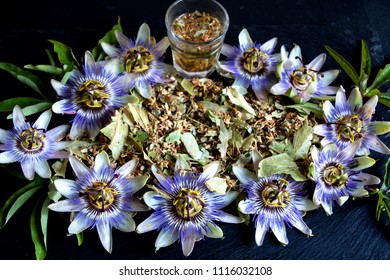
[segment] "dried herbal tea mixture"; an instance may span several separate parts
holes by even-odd
[[[221,36],[223,33],[223,23],[219,21],[216,17],[206,12],[201,12],[197,11],[185,13],[175,18],[171,26],[171,31],[174,36],[173,43],[171,44],[174,63],[174,65],[183,71],[189,73],[203,73],[198,76],[207,76],[206,72],[212,72],[212,68],[216,63],[218,56],[219,50],[222,44]]]
[[[135,99],[124,108],[118,112],[110,125],[103,129],[98,150],[91,142],[89,149],[73,150],[76,155],[91,161],[102,148],[108,152],[117,150],[115,161],[122,164],[133,158],[139,158],[140,169],[134,173],[148,173],[152,164],[156,164],[160,169],[173,170],[176,160],[180,155],[190,162],[193,172],[201,172],[204,165],[215,160],[223,162],[221,175],[225,188],[232,190],[238,190],[238,183],[231,171],[232,166],[254,150],[265,159],[263,169],[267,173],[275,165],[274,160],[286,163],[289,171],[295,178],[303,178],[307,176],[307,170],[310,159],[306,146],[319,141],[312,135],[312,127],[317,124],[314,114],[303,115],[287,107],[283,98],[277,97],[271,102],[260,102],[251,91],[244,97],[222,81],[205,78],[195,78],[187,80],[177,76],[171,76],[171,81],[154,87],[154,97],[143,101]],[[287,150],[294,154],[296,149],[302,150],[300,157],[283,157]],[[121,143],[116,148],[114,143]]]
[[[172,24],[172,30],[179,38],[189,42],[198,43],[207,42],[211,41],[216,38],[222,34],[222,26],[217,18],[213,16],[206,12],[193,11],[192,13],[188,12],[183,14],[175,19]]]

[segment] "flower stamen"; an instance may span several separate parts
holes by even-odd
[[[285,208],[290,200],[290,196],[287,190],[289,183],[288,181],[282,178],[278,179],[280,180],[274,180],[266,185],[261,194],[264,202],[265,207],[276,207]]]
[[[310,89],[311,84],[316,82],[317,78],[317,74],[314,70],[306,68],[307,67],[301,66],[292,72],[292,80],[291,82],[296,89],[302,91],[304,91]]]
[[[22,148],[28,151],[33,152],[39,151],[43,146],[45,138],[44,130],[42,129],[37,129],[31,128],[29,129],[23,130],[20,134],[21,139],[20,143],[21,143]]]
[[[78,103],[84,103],[87,107],[94,108],[101,108],[103,105],[104,99],[109,99],[110,95],[106,93],[105,86],[100,82],[96,80],[88,80],[81,85],[78,90],[79,92],[79,97],[77,97],[75,101]]]
[[[176,197],[173,202],[173,204],[175,207],[177,214],[188,221],[193,217],[203,210],[203,209],[205,205],[205,201],[204,199],[198,190],[193,190],[186,188],[182,188],[180,192]]]
[[[130,49],[126,52],[125,57],[125,64],[126,70],[128,73],[135,72],[141,72],[146,70],[149,68],[148,64],[155,59],[154,55],[150,53],[148,49],[142,46],[137,46],[135,47]]]
[[[93,186],[89,188],[87,188],[85,194],[87,194],[89,200],[93,207],[102,212],[115,202],[115,196],[119,193],[114,188],[110,187],[110,185],[104,182],[93,182]]]
[[[350,115],[352,116],[347,116],[339,118],[336,123],[336,126],[337,138],[346,141],[354,142],[356,140],[360,139],[361,137],[360,133],[363,127],[363,123],[359,118],[359,117],[355,115]]]
[[[267,53],[263,52],[257,48],[252,47],[247,49],[247,51],[243,52],[242,59],[243,57],[243,65],[245,69],[252,73],[255,73],[261,70],[262,70],[265,65],[265,62],[268,58],[269,57]]]
[[[325,183],[331,186],[337,186],[342,189],[345,185],[348,179],[348,173],[344,173],[344,166],[340,164],[336,165],[332,165],[325,168],[323,172],[323,179]]]

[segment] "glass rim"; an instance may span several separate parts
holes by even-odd
[[[225,36],[228,30],[230,24],[230,20],[229,15],[227,11],[222,5],[222,4],[215,0],[207,0],[211,2],[212,2],[221,8],[222,11],[225,16],[225,23],[223,27],[222,33],[217,37],[210,41],[204,42],[193,42],[182,39],[175,34],[174,32],[169,32],[172,33],[167,35],[169,39],[171,35],[172,36],[176,39],[182,43],[183,43],[195,46],[212,44],[216,41],[222,40]],[[179,3],[184,2],[186,1],[184,0],[176,0],[169,6],[166,12],[165,17],[165,25],[167,29],[167,30],[171,30],[171,25],[168,21],[168,16],[173,8]]]

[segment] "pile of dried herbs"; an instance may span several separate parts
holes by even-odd
[[[239,88],[231,87],[229,81],[221,79],[203,78],[186,79],[172,75],[170,82],[154,86],[154,96],[146,101],[135,96],[128,106],[116,112],[113,122],[101,130],[102,134],[94,141],[83,140],[85,144],[72,150],[74,154],[91,164],[97,153],[105,150],[111,154],[113,161],[120,165],[132,158],[140,158],[139,168],[141,173],[150,172],[151,164],[157,164],[161,169],[172,170],[178,157],[181,156],[191,163],[191,168],[196,172],[201,172],[204,166],[216,159],[224,164],[220,175],[222,179],[210,187],[224,192],[230,189],[238,190],[238,183],[231,170],[232,165],[251,156],[254,150],[263,158],[261,171],[264,176],[274,174],[276,170],[283,171],[298,180],[307,180],[308,168],[310,162],[309,147],[320,140],[312,132],[312,128],[318,121],[313,113],[307,112],[300,112],[290,107],[289,100],[276,96],[268,102],[259,101],[251,91],[244,94],[238,92]]]

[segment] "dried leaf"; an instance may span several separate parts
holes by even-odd
[[[128,125],[123,122],[121,115],[117,110],[113,119],[114,121],[112,122],[101,130],[102,133],[110,139],[111,139],[109,146],[108,146],[112,153],[112,155],[115,160],[118,159],[124,146],[129,130]]]
[[[202,153],[199,148],[198,144],[195,137],[190,133],[188,132],[181,134],[181,140],[183,143],[188,153],[193,159],[198,160],[202,157]]]
[[[138,104],[128,103],[128,105],[124,110],[123,112],[130,121],[134,124],[138,124],[141,128],[147,132],[151,133],[150,128],[150,124],[148,116],[146,111],[144,107],[142,107]]]
[[[294,134],[293,143],[293,148],[294,154],[293,158],[294,160],[306,158],[310,148],[312,139],[313,139],[313,127],[309,126],[307,122],[305,122],[301,129],[300,129]]]
[[[217,177],[213,177],[206,181],[205,183],[209,190],[214,191],[221,194],[225,194],[228,187],[228,185],[225,179]]]
[[[165,142],[170,143],[179,142],[181,137],[181,129],[177,130],[174,130],[176,131],[170,133],[165,139]]]
[[[59,177],[65,178],[66,173],[66,169],[68,161],[67,159],[66,159],[61,162],[62,161],[57,161],[53,163],[51,167],[52,167],[54,171],[56,176],[61,176]]]
[[[220,142],[217,146],[218,149],[221,154],[221,158],[224,160],[226,159],[226,155],[228,148],[228,143],[231,138],[232,138],[232,131],[231,129],[227,130],[223,121],[221,121],[220,124],[220,129],[219,138]]]
[[[251,114],[254,115],[256,114],[254,110],[250,105],[245,99],[243,94],[239,93],[236,87],[228,87],[223,90],[223,93],[227,95],[232,103],[244,109]]]
[[[294,180],[299,181],[304,181],[308,179],[300,172],[298,167],[291,157],[287,153],[277,155],[268,157],[260,161],[259,165],[258,176],[261,177],[265,177],[270,176],[276,174],[288,174],[292,176]]]
[[[192,83],[188,80],[184,78],[183,78],[181,82],[180,83],[180,84],[186,92],[193,96],[195,96],[196,95],[194,91],[194,87]]]

